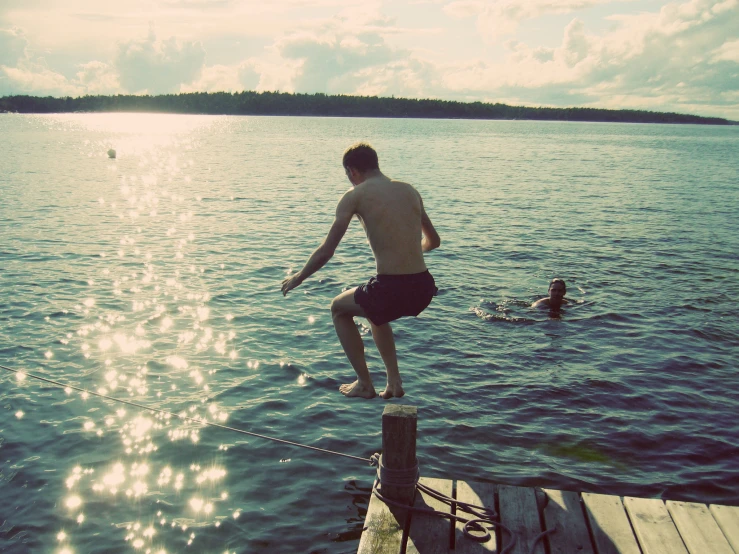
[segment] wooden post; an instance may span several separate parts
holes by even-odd
[[[415,406],[397,405],[390,404],[385,407],[382,417],[382,463],[389,470],[404,470],[416,466],[417,409]],[[409,505],[413,504],[415,492],[415,485],[403,487],[384,485],[382,489],[382,494],[392,500]]]
[[[409,520],[409,510],[405,508],[386,504],[373,494],[371,497],[357,554],[394,554],[405,552],[404,541],[404,531]],[[417,407],[390,404],[385,407],[382,418],[382,464],[389,469],[401,470],[416,466],[416,439]],[[381,491],[382,495],[393,501],[412,506],[415,494],[415,485],[407,487],[394,487],[386,484]]]

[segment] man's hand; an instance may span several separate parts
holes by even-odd
[[[286,279],[282,282],[282,286],[281,288],[284,297],[291,290],[297,287],[302,283],[302,278],[301,280],[298,272],[292,276]]]

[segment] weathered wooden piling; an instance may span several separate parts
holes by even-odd
[[[417,408],[412,406],[396,405],[390,404],[385,407],[382,417],[382,464],[390,470],[408,470],[416,465]],[[400,552],[404,547],[403,532],[409,519],[407,509],[389,506],[373,495],[368,510],[358,550],[359,554]],[[406,505],[412,505],[415,493],[415,486],[398,486],[386,485],[382,487],[381,493],[388,498]]]
[[[395,405],[387,405],[384,410],[382,417],[382,463],[389,470],[397,470],[408,471],[416,466],[417,408],[413,406]],[[409,505],[413,503],[415,492],[415,484],[402,486],[394,485],[383,485],[382,490],[383,496],[400,503]]]

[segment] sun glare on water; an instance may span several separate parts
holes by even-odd
[[[57,119],[78,123],[90,130],[126,134],[157,135],[174,135],[189,132],[209,125],[221,118],[221,116],[213,116],[143,113],[91,113],[87,114],[56,114]]]
[[[211,116],[145,113],[98,113],[78,114],[56,114],[52,116],[57,120],[95,132],[109,133],[106,147],[115,150],[117,157],[125,157],[134,154],[141,154],[161,146],[175,142],[184,135],[209,126],[222,118],[222,116]],[[105,150],[101,150],[100,155],[105,155]]]
[[[105,449],[90,456],[97,462],[109,462],[99,473],[75,460],[65,480],[66,492],[60,500],[65,509],[67,530],[58,532],[58,548],[72,548],[73,533],[85,533],[108,513],[102,506],[139,513],[155,507],[148,500],[166,500],[168,514],[149,515],[146,523],[134,522],[126,527],[124,540],[137,552],[165,552],[159,547],[181,533],[188,544],[198,544],[195,533],[180,522],[179,510],[198,527],[216,526],[235,509],[222,485],[228,471],[217,465],[179,467],[187,448],[201,452],[209,446],[201,432],[207,423],[225,423],[230,415],[222,405],[208,400],[218,368],[239,359],[233,313],[222,313],[211,300],[195,237],[207,232],[198,219],[204,189],[208,190],[203,168],[197,168],[195,150],[202,135],[228,124],[223,117],[156,114],[102,113],[43,115],[50,128],[67,133],[71,140],[79,139],[79,155],[89,172],[101,171],[102,184],[90,191],[89,206],[96,212],[95,253],[100,255],[84,277],[73,310],[77,318],[56,347],[40,349],[39,356],[48,364],[64,364],[69,353],[85,365],[87,392],[65,385],[65,392],[82,401],[90,400],[85,417],[74,424],[91,448]],[[145,412],[98,404],[95,394],[133,401],[139,407],[155,402],[164,409]],[[177,454],[159,453],[161,442],[180,442]],[[165,410],[189,402],[176,416]],[[256,371],[260,362],[249,359],[248,368]],[[148,367],[154,349],[157,361]],[[21,383],[26,376],[20,372],[15,376]],[[28,417],[16,408],[16,418]]]

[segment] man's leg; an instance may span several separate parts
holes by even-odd
[[[387,383],[385,391],[379,394],[382,398],[387,399],[394,397],[400,398],[404,395],[404,391],[402,387],[402,381],[399,374],[395,343],[392,329],[389,323],[383,325],[377,326],[370,321],[374,341],[385,365],[387,373]]]
[[[341,385],[340,390],[345,396],[352,397],[358,396],[366,398],[373,398],[376,394],[365,359],[364,350],[364,343],[353,319],[354,316],[367,317],[363,309],[354,300],[354,288],[337,296],[332,302],[331,307],[332,317],[336,332],[342,346],[358,378],[354,383]]]

